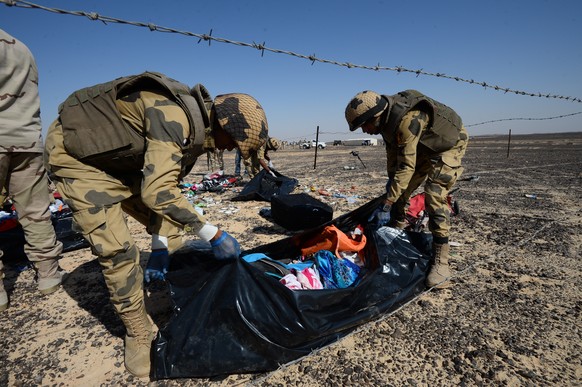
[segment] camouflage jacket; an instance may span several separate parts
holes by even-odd
[[[41,133],[40,102],[38,90],[38,70],[33,56],[29,50],[24,44],[0,29],[0,152],[24,152],[43,153],[43,147]]]
[[[430,119],[429,124],[425,131],[420,135],[419,142],[436,153],[442,152],[452,148],[456,144],[459,139],[460,133],[462,126],[462,121],[458,114],[451,108],[441,103],[430,98],[415,90],[406,90],[392,96],[382,96],[389,101],[389,110],[381,116],[382,135],[386,143],[394,143],[396,131],[405,114],[412,110],[418,110],[427,113]]]
[[[445,156],[449,150],[453,149],[461,139],[466,139],[466,132],[463,127],[460,117],[450,108],[429,98],[414,90],[408,90],[393,96],[382,96],[389,99],[390,109],[381,116],[381,133],[385,141],[387,154],[387,170],[392,183],[388,191],[387,199],[394,202],[399,198],[408,187],[417,167],[417,161],[419,157],[431,158],[444,157],[451,167],[461,166],[453,159]]]
[[[203,153],[202,146],[205,137],[204,132],[209,126],[208,107],[211,103],[211,97],[202,85],[197,85],[191,90],[185,85],[158,73],[148,72],[135,76],[125,77],[79,90],[73,93],[59,107],[59,118],[63,128],[64,144],[69,154],[82,161],[106,171],[122,173],[141,169],[144,161],[145,140],[148,133],[146,125],[171,128],[168,118],[162,116],[148,117],[146,112],[135,112],[142,117],[132,124],[119,113],[119,101],[127,100],[142,90],[153,91],[165,97],[157,103],[163,104],[171,102],[177,104],[187,116],[189,126],[187,138],[181,139],[183,175],[188,172],[198,156]],[[181,128],[172,133],[170,128],[167,135],[174,140],[181,135]]]

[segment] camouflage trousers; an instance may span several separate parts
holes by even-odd
[[[35,262],[58,259],[63,249],[62,243],[57,240],[54,228],[51,221],[50,202],[50,195],[47,175],[44,167],[42,153],[12,152],[6,153],[0,152],[0,188],[5,189],[12,200],[18,214],[19,222],[23,229],[26,242],[24,249],[30,261]],[[3,264],[0,258],[0,279],[2,276]],[[4,254],[0,249],[0,257]],[[1,197],[2,201],[6,198]]]
[[[169,249],[171,253],[183,244],[179,227],[153,213],[140,199],[141,173],[137,173],[116,177],[90,165],[84,163],[69,155],[65,149],[63,142],[62,126],[56,120],[48,130],[45,149],[46,162],[55,182],[57,188],[67,205],[72,209],[74,222],[89,243],[101,266],[103,275],[110,294],[111,301],[118,314],[137,311],[143,301],[143,272],[140,262],[140,252],[128,227],[125,214],[129,215],[145,226],[148,232],[168,237]]]
[[[261,170],[262,168],[257,154],[256,153],[252,153],[250,157],[247,159],[243,159],[243,162],[245,166],[245,169],[247,173],[251,179],[257,175]]]
[[[214,149],[206,149],[207,159],[207,167],[210,172],[214,172],[218,170],[224,170],[224,157],[223,159],[224,150]]]
[[[406,189],[392,207],[391,216],[395,221],[404,221],[410,198],[416,189],[424,182],[425,206],[429,216],[429,229],[437,243],[447,243],[450,232],[450,210],[447,199],[450,191],[465,169],[460,165],[466,150],[468,142],[468,135],[464,126],[461,130],[461,138],[453,148],[436,156],[421,153],[417,154],[415,171]]]

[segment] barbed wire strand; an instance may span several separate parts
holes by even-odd
[[[264,56],[265,51],[280,54],[288,55],[302,59],[309,60],[312,64],[319,63],[330,64],[349,68],[353,68],[376,71],[394,71],[400,73],[407,73],[416,74],[417,77],[421,75],[447,79],[481,86],[486,89],[490,88],[496,91],[534,97],[565,100],[575,102],[582,103],[581,98],[539,92],[537,93],[522,91],[491,84],[487,82],[448,75],[444,73],[427,72],[422,69],[413,70],[401,66],[391,67],[380,66],[379,62],[376,66],[361,65],[348,62],[340,62],[332,60],[320,58],[314,54],[306,55],[290,51],[268,47],[264,43],[251,43],[243,42],[212,36],[212,29],[208,35],[179,30],[173,28],[161,26],[155,24],[124,20],[112,17],[101,15],[95,12],[73,11],[47,7],[21,0],[0,0],[4,4],[15,7],[37,9],[60,14],[66,14],[76,16],[82,16],[95,21],[100,21],[105,24],[110,23],[116,23],[148,28],[150,31],[172,33],[199,38],[198,43],[206,41],[210,44],[212,41],[252,48],[260,51],[262,56]]]
[[[470,127],[491,123],[506,121],[525,120],[549,120],[562,118],[577,115],[582,114],[582,112],[577,112],[575,113],[567,114],[556,116],[540,118],[513,118],[499,119],[487,121],[482,122],[473,124],[465,125],[465,127]]]

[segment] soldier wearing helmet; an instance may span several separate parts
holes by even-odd
[[[74,221],[90,244],[102,267],[112,304],[126,327],[125,348],[125,365],[127,370],[140,378],[150,374],[150,352],[154,329],[146,312],[143,297],[143,280],[163,279],[170,262],[170,254],[183,245],[182,234],[194,234],[210,242],[216,259],[236,259],[240,253],[240,246],[236,239],[204,219],[181,193],[177,183],[190,171],[198,156],[202,156],[205,134],[213,137],[216,148],[232,150],[237,147],[245,154],[258,150],[268,139],[267,121],[261,105],[251,96],[244,94],[219,95],[214,101],[204,86],[199,84],[191,88],[159,73],[146,72],[79,90],[71,94],[59,108],[59,115],[48,130],[45,148],[45,158],[58,190],[72,210]],[[126,225],[124,212],[142,223],[152,235],[152,250],[144,273],[139,263],[140,252]]]
[[[405,215],[411,194],[424,182],[425,202],[429,217],[429,228],[433,237],[433,262],[427,280],[428,287],[446,288],[450,285],[449,250],[450,214],[447,198],[450,191],[463,170],[461,163],[468,141],[468,135],[460,117],[453,109],[414,90],[406,90],[394,95],[381,95],[373,91],[364,91],[357,94],[348,104],[345,111],[345,116],[351,132],[361,127],[364,132],[371,135],[381,134],[386,145],[388,178],[386,199],[383,205],[374,213],[379,224],[389,223],[393,227],[403,228],[406,226]]]

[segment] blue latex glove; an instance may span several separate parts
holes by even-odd
[[[222,230],[222,235],[217,239],[210,242],[215,258],[220,260],[227,259],[235,259],[239,258],[241,251],[240,245],[237,240],[230,235],[226,232]]]
[[[168,271],[171,259],[167,249],[160,249],[158,250],[153,250],[150,255],[146,268],[144,278],[146,283],[148,283],[152,280],[165,280],[165,275]]]
[[[367,221],[370,222],[374,223],[379,227],[385,226],[390,220],[390,211],[391,207],[383,204],[381,204],[370,216]]]

